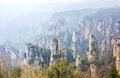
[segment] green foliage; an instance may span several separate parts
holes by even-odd
[[[96,40],[97,39],[95,39],[92,44],[92,51],[94,58],[95,59],[91,62],[98,68],[99,67],[98,56],[100,53],[100,48],[99,48],[97,43]],[[94,37],[94,35],[91,36]]]
[[[21,77],[22,69],[21,67],[17,67],[13,69],[11,73],[11,78],[20,78]]]
[[[67,61],[70,62],[74,62],[75,60],[72,55],[72,50],[68,49],[70,50],[67,50]]]
[[[34,58],[32,57],[28,62],[30,65],[34,63]]]
[[[30,58],[28,61],[29,65],[35,64],[34,63],[34,61],[38,61],[39,66],[41,64],[44,66],[48,67],[50,59],[50,50],[45,48],[46,47],[42,47],[42,48],[37,45],[36,45],[29,43],[26,45],[29,52],[28,54],[28,58],[29,56]],[[27,55],[26,56],[26,52],[24,55],[25,59]],[[37,60],[36,58],[37,56]]]
[[[120,76],[119,76],[117,71],[116,68],[113,68],[109,73],[107,77],[105,78],[120,78]]]
[[[53,58],[56,59],[61,59],[59,58],[64,57],[64,53],[63,52],[53,55]]]
[[[94,61],[92,63],[98,68],[100,68],[100,64],[98,60],[99,59],[94,59]]]
[[[48,71],[48,78],[73,78],[73,73],[71,68],[69,64],[67,63],[69,62],[64,61],[60,61],[62,62],[59,62],[56,64],[50,67],[49,66],[47,73]]]
[[[0,74],[0,78],[5,78],[5,77],[1,72]]]
[[[83,71],[87,71],[89,66],[89,63],[87,57],[84,56],[81,60],[81,70]]]

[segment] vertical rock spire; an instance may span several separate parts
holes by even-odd
[[[87,53],[88,61],[91,62],[94,60],[94,52],[93,47],[94,43],[95,39],[94,41],[94,37],[91,33],[90,35],[89,40],[89,48]]]
[[[79,70],[81,63],[81,59],[80,55],[77,55],[76,58],[76,66]]]
[[[119,36],[120,38],[120,20],[118,23],[118,28]]]
[[[73,57],[76,58],[77,45],[77,37],[75,32],[73,32],[72,39],[72,45]]]
[[[89,48],[87,54],[88,60],[90,64],[90,68],[91,74],[90,72],[91,78],[97,78],[97,69],[94,63],[93,63],[96,57],[96,53],[94,49],[96,47],[96,43],[94,42],[96,42],[94,37],[93,34],[90,34],[89,41]]]
[[[58,38],[58,51],[61,52],[62,50],[62,39],[60,35]]]
[[[120,75],[120,21],[118,27],[119,33],[119,37],[115,40],[114,45],[113,51],[113,55],[115,58],[115,65],[119,75]]]
[[[65,56],[62,46],[62,40],[60,36],[57,38],[52,39],[50,47],[51,54],[50,59],[50,65],[51,65],[59,61],[60,60],[64,59],[64,54]]]

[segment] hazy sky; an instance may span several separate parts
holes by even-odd
[[[48,3],[52,3],[65,2],[81,2],[85,0],[73,0],[75,1],[71,0],[1,0],[1,2],[0,0],[1,4],[39,4]]]
[[[64,10],[68,9],[85,8],[91,7],[94,8],[92,7],[96,8],[100,7],[115,6],[119,6],[120,4],[120,0],[0,0],[0,14],[3,15],[7,15],[11,14],[15,15],[20,14],[24,14],[37,13],[41,12],[56,11],[60,11],[66,9]]]

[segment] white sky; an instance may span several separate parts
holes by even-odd
[[[109,6],[113,6],[117,5],[120,6],[120,0],[0,0],[0,17],[3,16],[1,17],[12,15],[16,16],[15,15],[26,14],[39,13],[44,12],[48,13],[46,12],[55,12],[65,10],[74,9],[89,8],[96,8]]]
[[[3,5],[10,4],[8,5],[13,4],[26,4],[28,5],[33,4],[31,5],[35,4],[39,4],[48,3],[52,3],[65,2],[81,2],[86,0],[0,0],[0,4]]]
[[[12,14],[18,14],[19,12],[19,14],[27,12],[33,12],[33,10],[38,9],[35,11],[40,10],[42,11],[45,10],[43,11],[47,10],[45,11],[51,10],[59,6],[57,4],[62,3],[65,3],[70,4],[74,2],[75,3],[82,2],[86,0],[0,0],[0,14],[4,15],[7,14],[5,15]],[[62,7],[67,4],[63,4],[63,6],[62,5],[58,7],[60,7],[60,8]],[[52,4],[56,4],[55,6],[51,5]]]

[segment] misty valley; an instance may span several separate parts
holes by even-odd
[[[90,7],[87,8],[82,8],[65,10],[52,12],[50,13],[46,11],[46,13],[26,14],[27,15],[16,16],[14,19],[12,16],[6,17],[8,16],[2,18],[1,14],[0,23],[1,26],[0,33],[0,78],[120,78],[120,7],[88,8]],[[57,7],[52,10],[52,11],[56,10]]]

